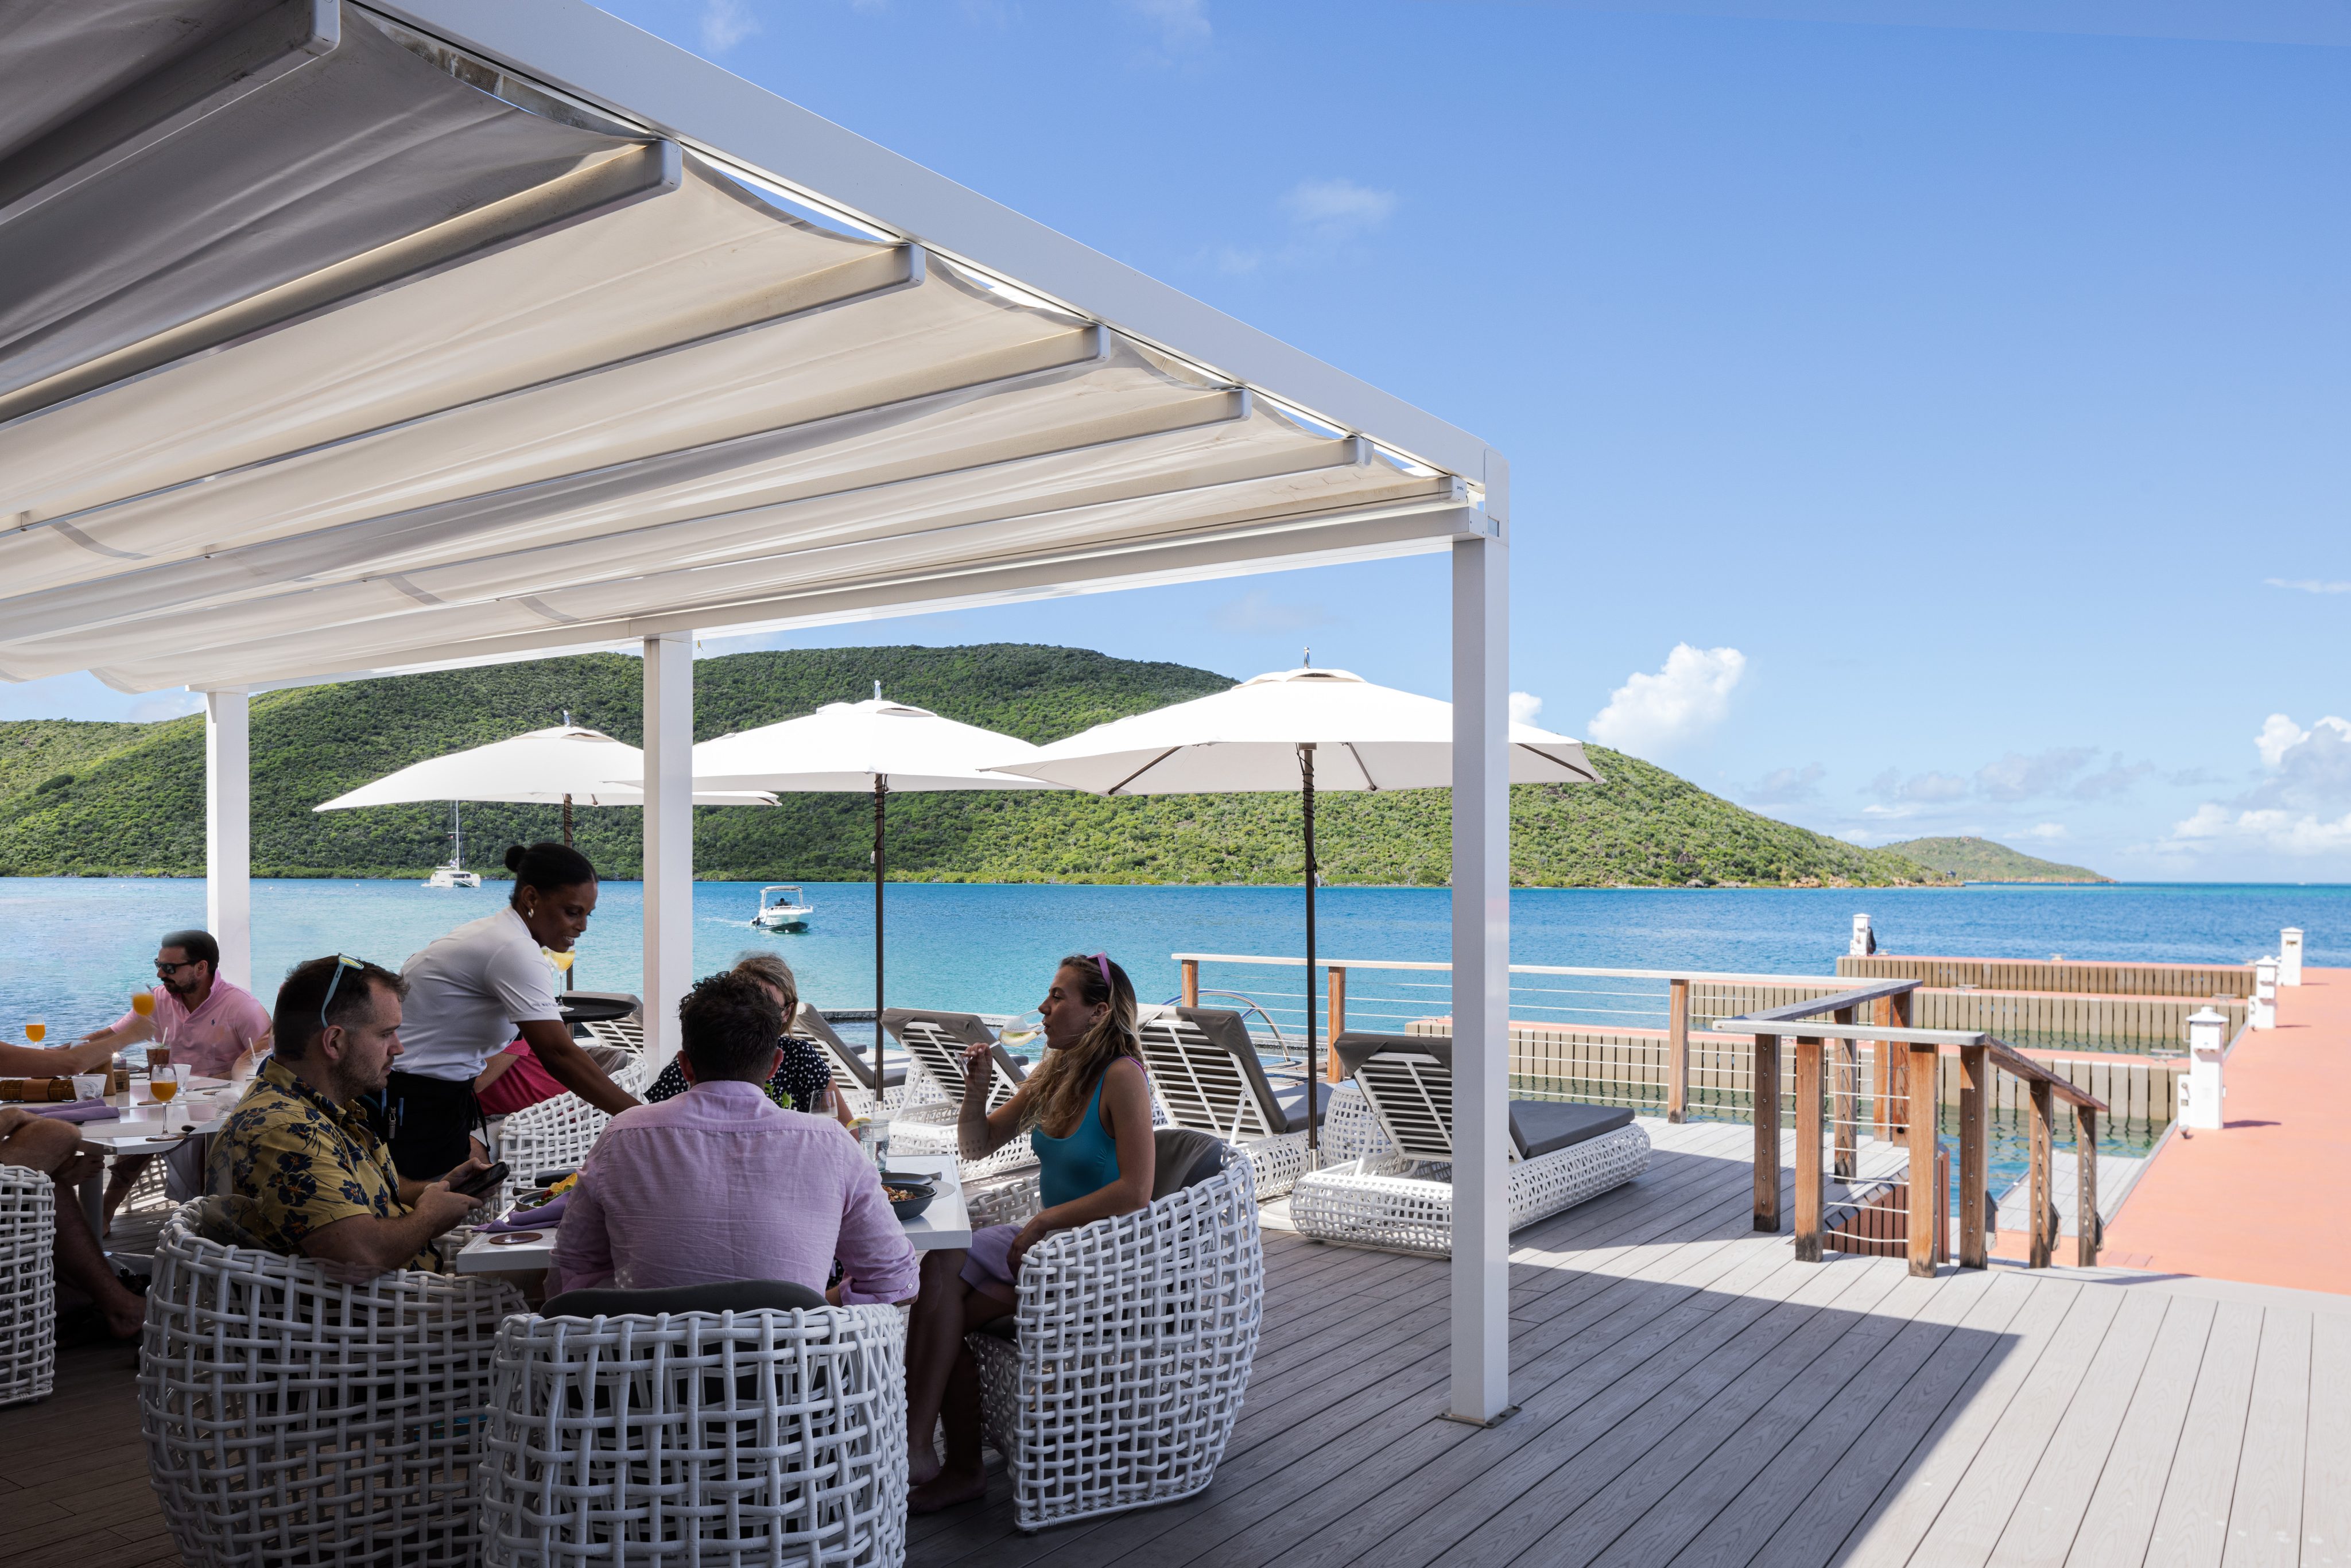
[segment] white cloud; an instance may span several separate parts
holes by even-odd
[[[2068,829],[2059,822],[2042,822],[2030,827],[2013,831],[2010,836],[2022,839],[2049,841],[2065,839],[2070,836]]]
[[[745,0],[705,0],[700,20],[700,34],[705,48],[715,54],[726,52],[747,38],[762,32],[762,26]]]
[[[1158,27],[1164,46],[1172,50],[1199,48],[1208,45],[1213,30],[1203,0],[1129,0],[1129,9]]]
[[[1782,768],[1771,771],[1753,788],[1746,791],[1744,798],[1749,805],[1781,806],[1804,803],[1818,799],[1820,783],[1826,771],[1821,763],[1812,762],[1801,768]]]
[[[2283,713],[2270,715],[2254,741],[2265,767],[2274,771],[2281,768],[2287,753],[2312,738],[2313,732],[2304,730]],[[2331,729],[2343,736],[2351,736],[2351,723],[2341,717],[2330,716],[2316,720],[2314,729]]]
[[[2311,580],[2285,580],[2278,578],[2264,579],[2265,585],[2318,594],[2338,594],[2351,591],[2351,581]]]
[[[1521,691],[1514,691],[1509,694],[1509,717],[1513,724],[1537,725],[1543,705],[1543,699],[1532,694]]]
[[[1365,187],[1343,177],[1327,180],[1301,182],[1285,195],[1282,204],[1293,222],[1317,238],[1334,241],[1353,237],[1382,226],[1392,214],[1398,202],[1395,193]]]
[[[1740,650],[1725,647],[1704,651],[1677,643],[1658,674],[1636,673],[1613,693],[1609,703],[1591,722],[1587,729],[1593,740],[1643,757],[1691,738],[1721,721],[1728,712],[1729,694],[1742,677],[1746,661]]]
[[[2050,792],[2059,788],[2097,755],[2093,747],[2063,747],[2045,750],[2030,758],[2013,751],[1978,770],[1976,786],[1986,798],[2003,802],[2015,802]]]
[[[1966,779],[1930,770],[1904,779],[1897,768],[1888,768],[1876,776],[1863,792],[1877,795],[1881,800],[1912,809],[1920,804],[1936,804],[1963,799],[1970,788]],[[1911,815],[1909,809],[1896,810],[1888,807],[1865,808],[1870,815]]]
[[[2169,843],[2183,848],[2229,841],[2258,843],[2280,854],[2302,857],[2338,853],[2351,849],[2351,722],[2332,715],[2319,719],[2306,731],[2283,714],[2273,714],[2253,739],[2270,777],[2230,802],[2206,801],[2172,829]]]

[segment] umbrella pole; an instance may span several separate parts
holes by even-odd
[[[1317,873],[1314,831],[1314,744],[1306,742],[1299,747],[1301,773],[1305,867],[1305,1078],[1309,1169],[1319,1169],[1319,1122],[1315,1104],[1321,1074],[1316,1062],[1317,1010],[1315,991],[1316,973],[1316,890]]]
[[[561,822],[564,846],[568,848],[573,847],[573,835],[572,796],[569,791],[563,795]]]
[[[874,819],[872,855],[875,934],[874,1053],[875,1082],[886,1094],[883,1064],[885,1037],[881,1021],[884,991],[884,886],[886,873],[885,846],[885,816],[886,776],[876,774],[874,780],[873,806]]]

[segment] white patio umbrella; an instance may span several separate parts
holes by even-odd
[[[1306,894],[1306,1036],[1311,1083],[1315,1034],[1315,897],[1317,872],[1313,805],[1316,789],[1372,790],[1447,787],[1451,784],[1453,716],[1446,702],[1375,685],[1344,670],[1303,667],[1258,675],[1221,693],[1104,724],[1042,747],[1032,758],[999,764],[1001,770],[1105,795],[1298,790],[1302,800]],[[1515,783],[1600,781],[1577,740],[1514,722],[1510,727],[1510,781]],[[1319,1149],[1319,1119],[1309,1114],[1310,1150]]]
[[[893,792],[1052,788],[1049,783],[984,770],[990,765],[1036,757],[1039,748],[1014,737],[947,719],[927,710],[883,698],[878,682],[872,700],[826,705],[811,715],[715,738],[694,747],[693,771],[697,787],[783,792],[872,792],[873,806],[873,868],[875,967],[874,1065],[878,1082],[883,1067],[885,1038],[879,1023],[884,998],[884,887],[886,880],[886,799]]]

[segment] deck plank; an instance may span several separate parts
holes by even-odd
[[[2171,1470],[2150,1537],[2145,1568],[2214,1568],[2222,1561],[2236,1473],[2234,1459],[2242,1446],[2264,1310],[2251,1304],[2226,1301],[2219,1307],[2209,1336]]]
[[[2351,1568],[2351,1399],[2344,1396],[2351,1388],[2351,1315],[2314,1313],[2311,1387],[2318,1396],[2312,1399],[2305,1458],[2301,1560],[2304,1568]]]
[[[2299,1559],[2311,1386],[2312,1322],[2310,1313],[2282,1307],[2265,1312],[2229,1521],[2223,1568],[2294,1568]]]
[[[2185,1295],[2169,1296],[2166,1318],[2133,1395],[2121,1431],[2100,1476],[2073,1542],[2068,1568],[2137,1568],[2145,1561],[2158,1511],[2168,1483],[2216,1311],[2213,1301]]]

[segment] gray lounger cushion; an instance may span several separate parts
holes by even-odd
[[[1514,1100],[1508,1103],[1512,1136],[1522,1158],[1539,1157],[1630,1125],[1635,1118],[1632,1109],[1563,1102]]]
[[[1223,1144],[1210,1134],[1192,1129],[1163,1128],[1155,1131],[1155,1162],[1154,1201],[1208,1180],[1221,1170]]]
[[[1178,1018],[1197,1027],[1209,1044],[1231,1055],[1275,1134],[1301,1133],[1307,1130],[1305,1092],[1302,1086],[1285,1084],[1278,1091],[1269,1079],[1240,1013],[1230,1009],[1178,1007],[1172,1009]],[[1318,1118],[1326,1107],[1332,1085],[1322,1085],[1314,1103]]]

